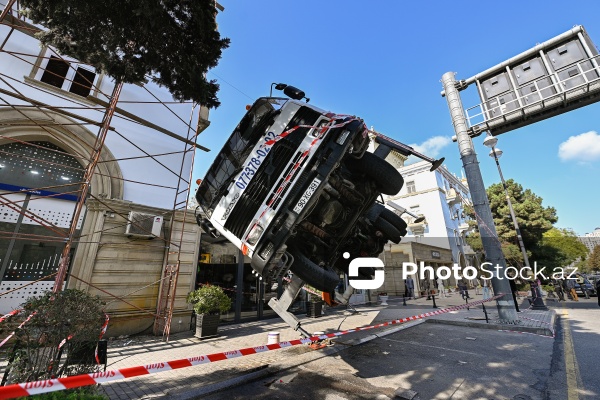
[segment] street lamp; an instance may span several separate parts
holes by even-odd
[[[524,266],[531,271],[527,254],[523,241],[521,233],[510,198],[507,185],[503,176],[499,162],[499,159],[503,153],[500,149],[495,147],[499,139],[489,134],[484,140],[483,144],[487,147],[491,148],[489,155],[491,157],[495,160],[501,180],[504,190],[511,217],[513,222],[524,261]],[[535,281],[533,281],[532,288],[532,295],[534,299],[533,306],[532,308],[538,310],[547,310],[542,298],[540,289]]]

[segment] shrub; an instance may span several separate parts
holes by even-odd
[[[77,364],[67,365],[66,361],[69,355],[78,353],[85,347],[89,347],[91,343],[97,342],[105,318],[102,309],[103,304],[98,297],[94,297],[83,291],[70,289],[57,293],[47,292],[41,296],[29,298],[22,306],[22,310],[15,317],[15,323],[22,321],[33,314],[30,320],[19,329],[15,330],[15,345],[9,357],[13,359],[9,366],[10,370],[8,381],[16,383],[27,382],[74,374],[94,372],[98,370],[98,366],[94,364]],[[70,337],[72,338],[59,349],[61,342]]]
[[[232,302],[230,298],[224,293],[223,289],[218,286],[208,285],[203,285],[198,289],[188,294],[187,298],[187,302],[193,305],[194,311],[198,314],[207,314],[222,313],[227,311],[230,309]]]

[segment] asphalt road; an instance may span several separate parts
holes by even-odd
[[[554,340],[540,336],[437,324],[424,323],[414,327],[349,348],[335,355],[317,360],[279,374],[212,395],[208,399],[244,399],[253,398],[274,399],[378,399],[393,398],[396,389],[410,389],[419,393],[415,399],[511,399],[518,400],[547,399]],[[559,395],[560,387],[555,392]]]

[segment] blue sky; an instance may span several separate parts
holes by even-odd
[[[454,133],[445,99],[440,96],[442,75],[449,71],[457,72],[457,79],[466,79],[515,55],[570,29],[575,25],[583,25],[593,41],[600,47],[600,1],[573,1],[569,2],[523,1],[486,2],[478,1],[376,1],[279,1],[273,0],[237,1],[219,0],[225,9],[217,18],[221,35],[230,38],[232,44],[224,52],[219,65],[208,73],[208,78],[217,80],[221,86],[218,96],[222,105],[209,113],[211,124],[200,136],[199,143],[211,149],[210,153],[198,153],[194,177],[200,179],[245,111],[245,106],[258,97],[268,95],[272,82],[282,82],[301,88],[316,106],[339,113],[358,115],[378,131],[404,143],[414,145],[431,157],[444,156],[450,171],[460,175],[461,167],[457,144],[448,140]],[[544,199],[544,205],[555,206],[559,215],[558,227],[571,228],[582,235],[600,225],[599,201],[600,193],[600,104],[593,105],[501,135],[497,146],[505,152],[500,162],[506,179],[512,178]],[[486,187],[500,181],[496,167],[482,143],[484,135],[474,139]],[[465,108],[479,103],[471,88],[464,92],[463,101]]]

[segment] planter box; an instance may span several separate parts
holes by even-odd
[[[215,315],[207,314],[196,315],[196,332],[195,336],[202,339],[217,336],[217,333],[220,320],[220,315],[216,314]]]
[[[322,307],[323,303],[321,302],[308,302],[307,305],[307,316],[314,318],[317,318],[322,316]]]

